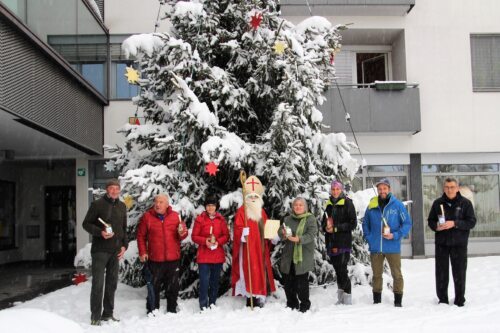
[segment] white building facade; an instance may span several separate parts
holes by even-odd
[[[360,160],[364,158],[367,165],[352,182],[353,190],[370,187],[373,181],[382,177],[389,177],[394,195],[403,200],[411,200],[410,210],[414,223],[411,236],[404,241],[403,257],[434,256],[433,234],[427,226],[427,215],[432,201],[442,194],[441,185],[445,177],[454,177],[460,180],[462,193],[473,200],[478,220],[477,226],[471,233],[469,253],[473,255],[500,254],[500,132],[496,129],[500,123],[500,19],[500,1],[493,0],[281,0],[282,16],[295,24],[312,15],[326,16],[333,24],[349,24],[349,29],[343,32],[343,48],[335,57],[337,79],[326,93],[327,101],[321,108],[328,131],[344,132],[354,140],[351,128],[345,121],[345,113],[350,114],[351,124],[361,150],[353,152]],[[103,108],[101,123],[104,145],[122,145],[123,137],[116,131],[138,112],[130,99],[137,94],[137,87],[126,83],[125,68],[133,63],[121,51],[121,42],[132,34],[153,32],[161,5],[157,0],[96,0],[99,14],[89,14],[93,1],[81,0],[52,0],[51,4],[74,2],[86,16],[75,17],[82,23],[75,33],[62,33],[46,20],[45,31],[36,24],[27,27],[37,33],[43,30],[42,42],[61,54],[69,66],[73,67],[92,88],[84,87]],[[75,151],[61,153],[41,158],[44,170],[46,162],[65,169],[64,178],[38,170],[39,176],[30,169],[39,166],[22,160],[14,162],[25,165],[18,175],[11,172],[12,166],[0,160],[0,182],[6,193],[15,187],[15,233],[11,235],[10,247],[0,250],[0,263],[23,260],[45,260],[52,243],[47,232],[47,207],[34,203],[41,198],[21,199],[29,189],[26,175],[32,175],[35,188],[50,188],[53,184],[74,187],[77,251],[89,242],[89,235],[80,227],[92,197],[88,188],[103,186],[108,178],[116,176],[102,167],[109,156],[105,151],[82,149]],[[0,5],[18,15],[34,18],[28,11],[46,0],[0,0]],[[31,238],[36,224],[42,225],[39,239]],[[156,31],[168,30],[168,23],[161,21]],[[82,27],[97,26],[100,33]],[[84,34],[75,43],[72,37]],[[0,144],[0,151],[9,149]]]
[[[500,253],[500,132],[496,129],[500,122],[500,23],[495,13],[500,12],[500,2],[493,0],[365,0],[361,1],[339,0],[281,0],[282,16],[295,24],[312,15],[326,16],[333,24],[349,24],[349,28],[344,34],[342,51],[336,55],[337,85],[333,82],[327,94],[328,101],[322,108],[326,124],[334,131],[342,131],[353,138],[350,128],[344,121],[346,111],[351,117],[351,123],[367,166],[353,182],[354,189],[368,188],[374,178],[389,177],[393,184],[393,191],[400,199],[413,201],[410,208],[414,222],[413,234],[405,243],[403,255],[407,257],[433,256],[433,233],[425,225],[431,202],[442,194],[441,183],[446,176],[455,177],[461,182],[463,194],[474,200],[478,222],[471,234],[470,253],[479,255]],[[145,33],[153,31],[159,4],[155,0],[145,1],[139,8],[133,0],[121,1],[105,1],[105,23],[112,35],[126,36],[133,33]],[[123,139],[114,131],[137,111],[129,102],[111,100],[105,112],[105,143],[118,145]],[[371,84],[375,81],[407,81],[404,90],[378,90]],[[345,102],[346,110],[341,105],[340,94]],[[133,11],[127,10],[128,6],[138,7]],[[164,22],[159,30],[167,27]]]

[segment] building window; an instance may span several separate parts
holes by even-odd
[[[134,84],[129,84],[127,79],[125,75],[126,71],[126,67],[133,67],[132,63],[120,62],[113,62],[112,65],[111,79],[112,77],[111,86],[111,99],[130,99],[135,96],[139,95],[139,86]]]
[[[391,79],[390,66],[390,52],[386,51],[376,52],[369,51],[347,50],[344,49],[335,56],[336,78],[338,84],[352,86],[365,87],[377,81],[386,81]]]
[[[365,189],[372,188],[377,181],[382,178],[388,178],[391,184],[391,192],[400,200],[405,201],[409,200],[408,193],[408,167],[404,165],[381,165],[379,166],[369,166],[363,169],[362,173],[357,174],[352,183],[352,189],[354,192]],[[378,195],[377,194],[376,190],[374,190],[374,196]]]
[[[104,74],[105,67],[105,63],[82,63],[77,65],[77,67],[84,78],[90,83],[100,92],[104,95],[105,93],[105,72]]]
[[[395,197],[401,201],[409,201],[408,182],[408,166],[404,165],[374,165],[363,168],[362,172],[356,175],[352,182],[352,189],[354,192],[365,189],[373,188],[373,196],[377,196],[378,194],[374,186],[379,179],[383,178],[387,178],[391,185],[391,192]],[[408,205],[407,208],[411,217],[411,205]],[[411,232],[405,239],[406,240],[410,239],[411,235]]]
[[[471,34],[470,38],[471,42],[471,59],[472,73],[473,91],[479,92],[482,91],[500,91],[500,34]]]
[[[357,82],[358,83],[366,84],[373,83],[376,81],[386,81],[388,76],[387,69],[387,53],[356,53]]]
[[[68,35],[64,36],[54,35],[48,36],[48,43],[68,61],[74,69],[78,72],[98,91],[106,97],[107,91],[107,86],[106,82],[107,78],[108,41],[106,36],[94,35]]]
[[[0,250],[9,249],[15,247],[15,183],[6,181],[0,180]]]
[[[500,237],[500,192],[499,181],[500,177],[499,164],[476,164],[472,165],[423,165],[423,185],[424,217],[426,221],[432,204],[435,199],[442,196],[443,192],[442,188],[444,179],[448,177],[455,177],[459,182],[461,195],[471,200],[474,206],[477,222],[475,228],[471,230],[470,237]],[[426,238],[430,239],[434,239],[434,232],[426,227]]]

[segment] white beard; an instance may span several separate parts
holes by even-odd
[[[247,198],[245,201],[247,218],[255,221],[259,221],[262,217],[262,212],[263,202],[262,198],[252,199]]]

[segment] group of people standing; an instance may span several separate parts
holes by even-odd
[[[245,296],[247,307],[264,306],[266,297],[276,290],[270,255],[273,245],[283,242],[283,248],[279,266],[286,297],[286,307],[304,312],[310,309],[308,273],[314,268],[314,255],[319,228],[324,232],[327,254],[337,276],[338,298],[336,304],[352,305],[351,282],[347,271],[352,249],[352,231],[357,227],[357,216],[352,200],[346,196],[343,184],[337,180],[332,182],[330,196],[320,223],[308,210],[307,201],[299,196],[292,201],[292,213],[284,218],[276,234],[270,238],[264,231],[268,218],[263,208],[263,187],[258,177],[250,176],[243,185],[244,203],[236,212],[233,225],[231,283],[233,296]],[[126,206],[119,200],[120,184],[116,179],[106,184],[106,196],[92,203],[82,226],[93,236],[92,251],[91,325],[98,325],[107,320],[119,321],[113,316],[114,298],[118,276],[118,260],[122,258],[128,244],[126,232]],[[137,240],[139,256],[151,276],[152,293],[148,293],[147,308],[148,313],[160,308],[160,290],[165,290],[168,312],[177,312],[177,299],[179,291],[179,266],[181,255],[180,242],[188,236],[188,229],[177,212],[173,211],[167,195],[161,193],[155,197],[153,206],[142,215],[137,228]],[[394,306],[401,308],[404,282],[401,270],[401,240],[409,234],[412,224],[407,209],[391,192],[390,181],[382,178],[376,185],[378,195],[371,199],[365,213],[362,226],[364,236],[369,246],[373,277],[372,284],[374,305],[382,302],[384,260],[388,262],[393,280]],[[448,303],[448,260],[451,260],[455,289],[455,304],[463,307],[464,301],[468,234],[475,224],[474,210],[470,201],[460,195],[456,179],[445,179],[443,196],[434,202],[428,218],[429,227],[436,232],[436,289],[440,303]],[[205,198],[205,210],[194,221],[191,238],[198,245],[197,258],[199,273],[199,303],[202,310],[216,304],[222,266],[226,259],[223,247],[231,239],[225,217],[217,212],[219,204],[217,197],[210,195]]]

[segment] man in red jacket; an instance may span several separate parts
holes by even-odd
[[[165,289],[167,302],[167,312],[175,313],[177,308],[177,300],[179,289],[179,265],[181,253],[180,244],[181,240],[186,238],[188,234],[186,226],[181,220],[179,214],[173,210],[169,203],[169,197],[163,193],[155,197],[154,203],[153,207],[146,211],[139,222],[137,233],[137,241],[139,252],[139,257],[141,262],[147,262],[153,278],[153,284],[155,296],[155,309],[159,309],[159,297],[162,284]],[[150,312],[154,309],[147,309]]]

